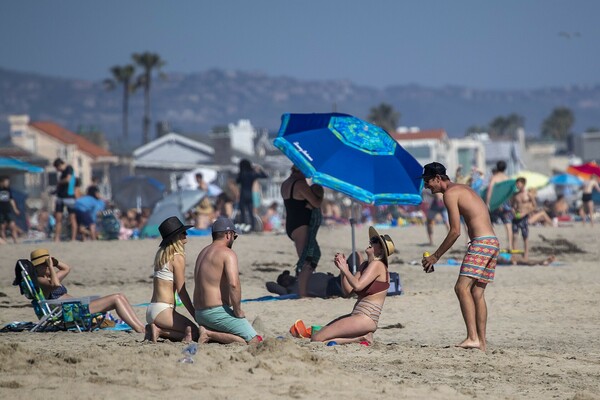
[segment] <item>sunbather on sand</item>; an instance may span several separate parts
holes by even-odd
[[[375,228],[369,227],[369,245],[366,250],[368,261],[368,265],[353,276],[349,269],[348,262],[343,254],[337,253],[333,261],[342,274],[342,286],[347,293],[353,292],[357,294],[358,299],[351,314],[343,316],[334,320],[320,330],[313,334],[311,340],[323,342],[328,341],[334,341],[341,344],[366,341],[370,344],[373,340],[373,334],[376,330],[379,318],[389,287],[388,258],[394,251],[394,244],[389,235],[379,235]]]
[[[30,260],[36,269],[37,282],[47,300],[62,299],[73,298],[67,292],[66,287],[61,283],[71,271],[71,267],[62,261],[50,256],[49,251],[45,249],[38,249],[31,252]],[[107,311],[115,310],[118,316],[137,332],[140,333],[144,332],[144,324],[139,320],[127,298],[121,293],[116,293],[92,300],[89,304],[89,310],[91,314],[109,312]]]
[[[344,291],[341,283],[342,275],[335,276],[330,273],[321,273],[317,272],[310,275],[307,290],[308,297],[330,298],[331,297],[348,297],[350,293]],[[266,283],[266,287],[269,292],[280,295],[299,294],[299,285],[298,278],[290,274],[290,271],[286,270],[278,276],[276,282],[270,281]],[[366,267],[366,263],[361,262],[363,259],[359,252],[356,252],[356,259],[357,269],[361,267]],[[349,270],[353,270],[352,265],[353,260],[352,255],[348,257]]]
[[[198,341],[199,330],[195,323],[181,314],[175,311],[175,292],[177,292],[183,304],[191,315],[194,315],[195,311],[190,297],[185,287],[185,251],[184,246],[187,242],[187,235],[186,230],[192,227],[191,225],[184,225],[176,216],[168,218],[161,223],[159,228],[162,238],[159,248],[155,256],[153,278],[153,293],[151,301],[146,313],[146,339],[155,342],[159,336],[171,340],[188,342],[192,340]]]
[[[498,257],[498,265],[510,265],[533,266],[547,266],[554,262],[557,256],[553,255],[543,259],[527,259],[522,256],[524,255],[516,254],[509,254],[506,256],[503,254]]]

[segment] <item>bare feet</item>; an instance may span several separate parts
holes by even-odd
[[[546,266],[548,265],[555,261],[556,257],[555,255],[552,255],[550,256],[541,264]]]
[[[158,327],[154,324],[147,324],[145,327],[145,335],[144,340],[153,341],[151,342],[156,343],[158,338],[160,334],[160,331]],[[191,336],[191,331],[190,334]]]
[[[373,332],[369,332],[368,334],[364,335],[363,339],[365,340],[362,340],[367,342],[369,346],[373,344]]]
[[[202,326],[199,326],[199,330],[200,334],[199,336],[198,343],[202,344],[207,343],[209,342],[209,338],[207,330]]]
[[[466,339],[461,343],[454,346],[466,349],[479,349],[480,347],[480,343],[478,340],[474,340]]]
[[[183,339],[182,338],[182,342],[187,343],[191,342],[192,340],[192,331],[191,326],[187,326],[185,329],[185,335]]]

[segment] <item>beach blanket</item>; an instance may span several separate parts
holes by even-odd
[[[264,296],[256,298],[246,299],[242,299],[241,301],[242,303],[249,302],[262,302],[266,301],[287,300],[291,300],[300,298],[299,295],[295,294],[287,294],[285,295],[276,296],[270,295]],[[151,303],[141,303],[133,305],[135,307],[146,307]]]
[[[249,302],[261,302],[268,301],[285,300],[289,300],[298,299],[301,297],[297,294],[289,294],[285,295],[275,296],[269,295],[251,299],[244,299],[241,301],[242,303]]]

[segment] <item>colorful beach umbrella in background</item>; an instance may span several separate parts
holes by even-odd
[[[591,175],[595,175],[600,177],[600,166],[594,162],[590,162],[588,163],[576,166],[568,166],[567,173],[575,175],[581,178],[586,180],[590,179]]]
[[[17,171],[21,171],[31,173],[41,173],[45,170],[41,167],[39,167],[16,158],[8,157],[0,157],[0,171],[6,171],[10,172]]]
[[[395,141],[386,131],[379,127],[347,114],[331,113],[333,114],[284,114],[278,136],[274,141],[274,145],[284,153],[308,178],[312,178],[313,182],[345,194],[361,202],[378,205],[391,204],[404,204],[413,205],[420,204],[423,182],[421,177],[423,169],[419,162]]]
[[[549,181],[556,186],[583,186],[583,180],[576,176],[571,174],[558,174],[560,175],[555,175],[551,177]]]
[[[521,171],[511,177],[515,179],[522,177],[526,179],[526,187],[529,188],[537,189],[541,188],[545,186],[549,183],[549,177],[543,174],[537,172],[531,171]]]

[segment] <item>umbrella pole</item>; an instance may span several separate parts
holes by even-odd
[[[351,228],[352,252],[351,256],[352,258],[352,270],[353,276],[356,272],[357,268],[356,264],[357,262],[356,257],[356,253],[355,248],[356,250],[355,241],[355,225],[356,221],[354,217],[354,210],[355,206],[354,201],[352,201],[351,206],[351,216],[350,220]]]

